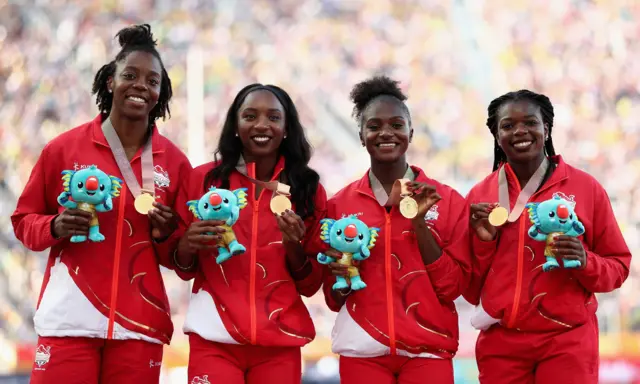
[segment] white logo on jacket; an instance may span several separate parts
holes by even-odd
[[[149,364],[150,368],[156,367],[160,367],[161,365],[161,361],[155,362],[152,360],[150,360]]]
[[[37,347],[35,355],[35,362],[38,368],[35,369],[42,369],[42,366],[49,362],[51,355],[51,346],[45,346],[41,344]]]
[[[155,184],[158,189],[167,188],[170,186],[170,180],[168,172],[163,169],[160,165],[156,165],[154,168],[154,180]]]
[[[425,215],[425,221],[437,220],[439,216],[438,208],[438,204],[434,204]]]
[[[201,377],[197,376],[193,378],[190,384],[211,384],[209,380],[208,379],[208,375],[204,375]]]
[[[74,162],[74,164],[73,168],[76,172],[82,169],[88,168],[91,165],[79,164],[76,162]]]
[[[567,196],[565,193],[561,192],[557,192],[553,193],[553,198],[558,197],[563,199],[570,203],[572,206],[572,208],[575,208],[576,203],[575,200],[575,195],[571,195]]]
[[[344,213],[341,215],[341,218],[346,218],[350,216],[353,216],[358,217],[363,215],[365,213],[361,212],[356,212],[358,213],[352,213],[348,214]]]

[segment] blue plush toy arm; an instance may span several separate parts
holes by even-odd
[[[241,208],[237,206],[233,206],[231,209],[230,216],[226,221],[226,224],[229,226],[233,226],[237,221],[239,217],[240,209]]]
[[[537,241],[546,241],[546,239],[547,235],[539,231],[537,226],[535,224],[530,227],[530,228],[528,232],[528,235],[533,239]]]
[[[69,200],[69,197],[72,195],[68,192],[63,192],[58,196],[57,200],[60,205],[66,208],[72,209],[76,209],[78,204],[73,201]]]
[[[572,227],[566,234],[566,235],[576,237],[581,235],[585,233],[585,229],[583,225],[580,221],[577,220],[573,222]]]
[[[360,252],[357,252],[353,254],[353,259],[358,261],[362,261],[370,257],[370,252],[368,248],[364,245],[363,245],[360,250]]]
[[[112,210],[113,208],[113,202],[111,196],[108,196],[103,203],[96,206],[96,211],[99,212],[107,212]]]
[[[325,253],[318,253],[317,258],[318,262],[321,264],[327,265],[331,263],[336,261],[337,260],[333,258],[324,254]]]

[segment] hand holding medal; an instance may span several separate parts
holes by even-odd
[[[399,205],[401,214],[406,218],[411,219],[418,217],[423,218],[431,208],[435,204],[442,198],[436,191],[435,186],[419,182],[412,182],[408,180],[404,180],[402,191],[403,195],[408,194],[401,200]]]
[[[502,218],[501,216],[495,217],[495,215],[501,215],[500,210],[495,214],[493,219],[491,219],[491,214],[496,211],[497,208],[501,208],[498,203],[481,203],[477,204],[471,204],[470,209],[470,222],[471,226],[476,232],[478,238],[483,241],[492,241],[495,237],[497,233],[497,227],[500,226],[492,223],[499,223]],[[504,220],[500,225],[504,224],[506,221],[506,216],[504,216]]]

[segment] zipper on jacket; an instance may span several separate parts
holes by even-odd
[[[526,221],[523,216],[528,214],[526,208],[521,214],[519,218],[518,246],[517,259],[516,282],[511,312],[507,324],[507,328],[512,328],[517,318],[517,314],[519,307],[521,295],[523,275],[524,253],[524,244],[526,227],[525,225]],[[517,177],[511,168],[507,166],[506,170],[508,171],[518,187],[517,194],[521,193],[522,188],[519,183]]]
[[[107,339],[113,339],[113,331],[115,319],[118,292],[119,270],[120,261],[122,249],[122,240],[125,206],[127,194],[127,188],[125,183],[122,183],[122,186],[119,201],[118,222],[117,220],[115,245],[113,269],[112,275],[111,298],[109,308],[109,315],[107,333]]]
[[[256,284],[256,261],[257,256],[256,252],[258,228],[259,202],[263,191],[261,191],[257,199],[255,198],[256,194],[256,185],[252,183],[251,194],[252,192],[253,208],[251,240],[250,265],[250,279],[249,290],[250,312],[250,340],[252,345],[256,344],[257,337],[256,302],[255,288]],[[249,167],[251,175],[251,177],[255,178],[255,163],[251,163]]]
[[[396,355],[395,323],[394,322],[394,306],[393,285],[391,271],[391,220],[390,213],[385,212],[385,277],[388,325],[389,338],[390,342],[390,351],[391,355]]]

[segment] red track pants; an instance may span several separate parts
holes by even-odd
[[[412,358],[394,355],[380,357],[368,358],[340,357],[340,375],[341,383],[356,384],[421,384],[425,383],[436,384],[454,384],[453,364],[451,360],[445,359],[421,358]]]

